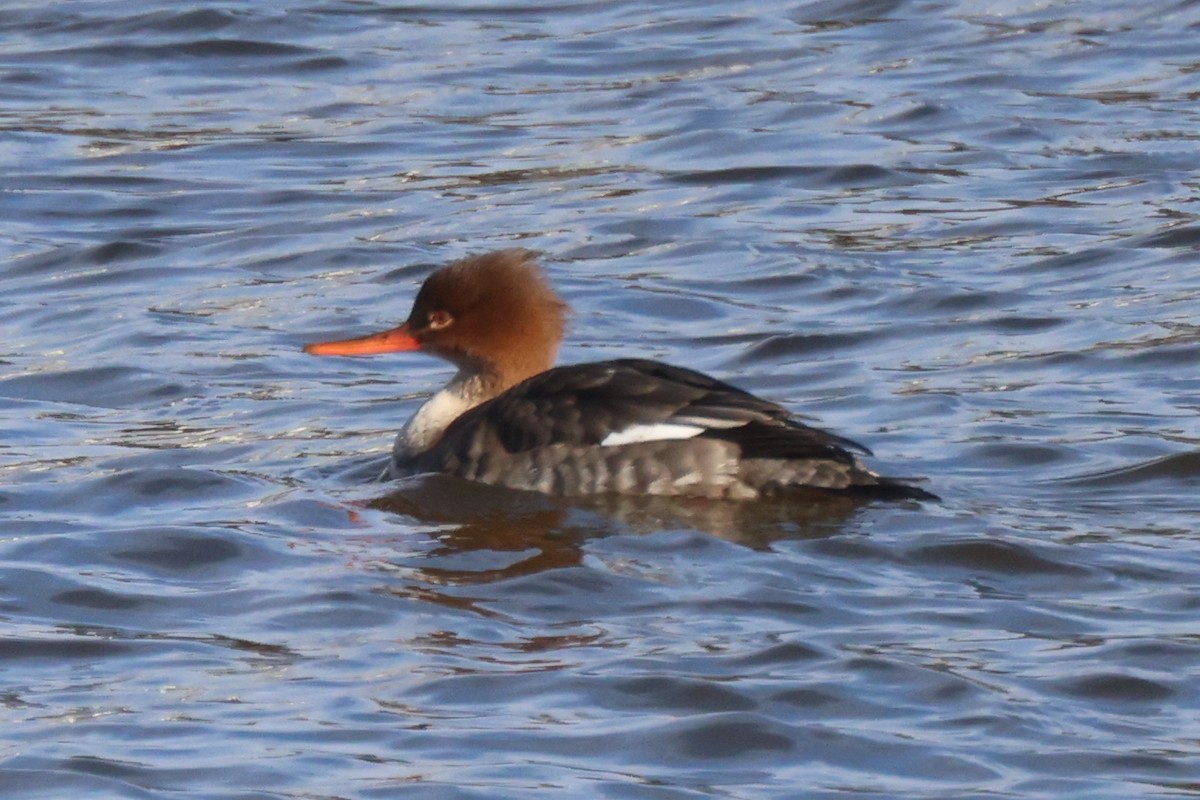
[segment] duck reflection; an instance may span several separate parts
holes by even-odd
[[[422,565],[421,572],[440,583],[482,583],[559,568],[579,565],[582,558],[581,542],[589,536],[601,533],[596,527],[589,527],[584,520],[571,520],[569,507],[554,499],[537,493],[508,490],[441,475],[430,475],[391,484],[397,488],[365,504],[370,508],[411,518],[423,524],[438,526],[431,533],[439,545],[427,553],[428,559],[454,566]],[[518,560],[498,557],[502,553],[518,554]],[[467,558],[477,553],[483,558]]]
[[[478,584],[582,564],[585,542],[603,536],[673,530],[695,530],[757,549],[765,549],[778,540],[822,538],[839,533],[864,504],[860,500],[813,491],[753,503],[699,498],[609,496],[577,498],[563,498],[496,487],[442,475],[429,475],[392,484],[396,488],[366,503],[372,509],[404,516],[437,528],[430,533],[439,545],[427,554],[432,563],[423,564],[420,571],[433,581],[456,584]]]

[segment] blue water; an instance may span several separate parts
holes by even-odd
[[[7,5],[0,15],[0,670],[0,797],[25,798],[717,798],[1174,798],[1200,795],[1200,426],[1200,176],[1200,4],[847,1],[780,3],[385,4],[365,2],[175,4],[95,2]],[[372,483],[396,429],[449,371],[421,355],[349,360],[305,357],[302,342],[375,330],[404,318],[419,282],[437,263],[509,245],[535,248],[574,311],[563,362],[642,355],[698,368],[762,394],[874,449],[881,472],[926,477],[942,503],[803,507],[643,502],[570,504],[437,479],[387,486]]]

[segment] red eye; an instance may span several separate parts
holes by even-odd
[[[442,310],[435,310],[429,314],[427,326],[431,330],[439,330],[444,328],[451,324],[453,319],[449,312]]]

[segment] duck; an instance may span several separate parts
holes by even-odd
[[[432,473],[553,496],[637,495],[752,500],[801,492],[890,500],[937,500],[909,479],[884,477],[863,463],[872,452],[859,443],[804,422],[785,407],[695,370],[638,357],[555,366],[569,311],[530,250],[513,248],[467,257],[434,270],[420,286],[407,319],[397,327],[361,337],[305,344],[303,351],[315,356],[356,356],[415,351],[441,358],[457,369],[446,385],[422,404],[398,433],[384,478],[394,479]]]

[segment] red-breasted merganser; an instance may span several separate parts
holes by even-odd
[[[439,472],[499,486],[565,496],[620,494],[750,499],[802,489],[892,499],[937,499],[926,491],[869,470],[854,453],[870,453],[855,442],[804,424],[782,407],[696,371],[643,359],[622,359],[554,367],[568,309],[548,283],[530,250],[510,249],[461,260],[434,271],[420,288],[408,319],[398,327],[366,337],[305,345],[305,352],[316,355],[360,355],[417,350],[444,358],[458,368],[452,380],[418,409],[397,436],[387,478]]]

